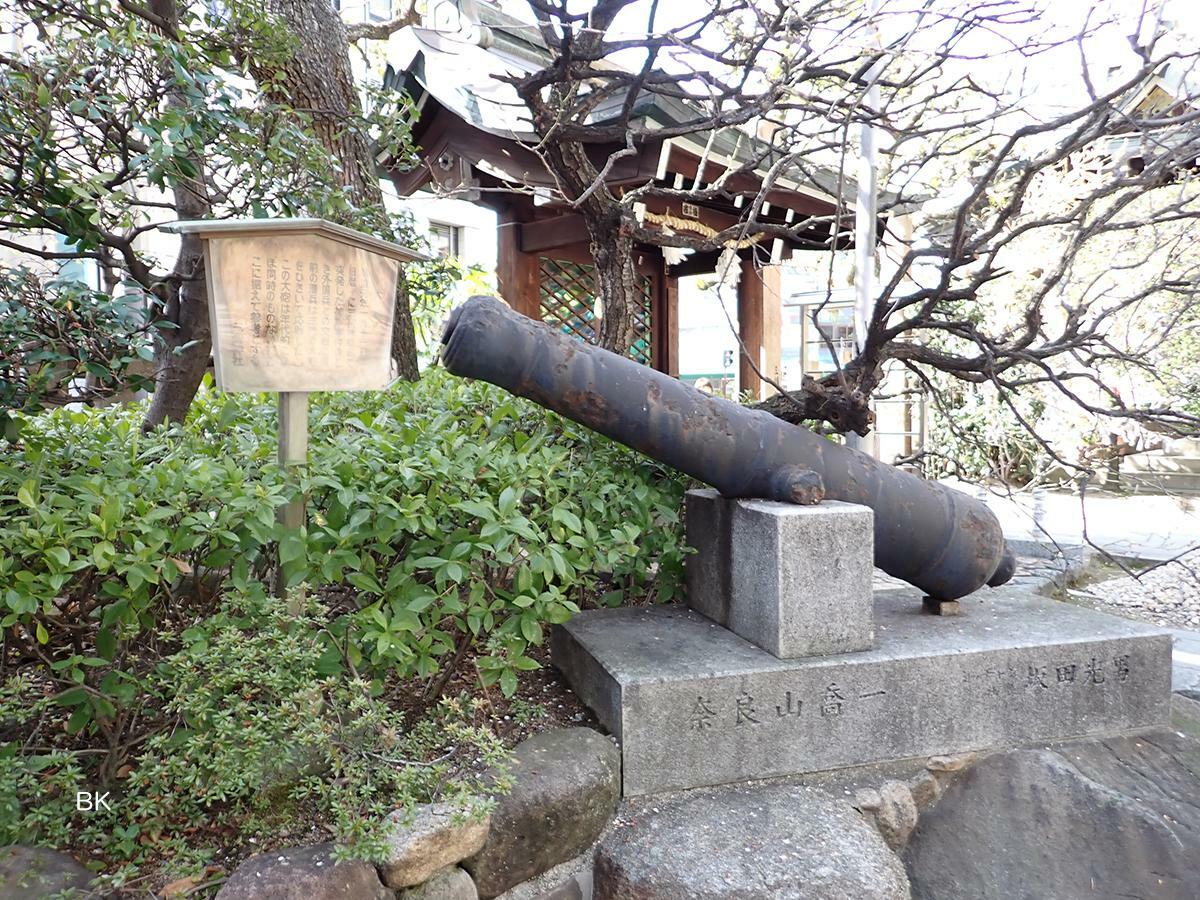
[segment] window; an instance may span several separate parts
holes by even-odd
[[[392,19],[392,0],[367,0],[366,5],[366,16],[368,20],[380,22]]]
[[[824,296],[819,300],[805,299],[800,302],[786,305],[782,308],[781,361],[785,386],[793,389],[801,387],[803,375],[819,376],[833,371],[853,359],[855,349],[853,315],[853,304],[840,299],[824,302]]]
[[[15,56],[21,55],[23,48],[23,36],[16,26],[16,13],[6,9],[0,9],[0,52]]]
[[[65,279],[82,282],[92,289],[100,290],[100,273],[97,261],[88,259],[64,259],[57,262],[58,276]],[[77,246],[68,243],[63,235],[54,233],[54,252],[74,252],[78,250]]]
[[[441,257],[457,257],[461,255],[461,227],[445,223],[431,222],[430,227],[431,242],[437,255]]]
[[[815,375],[831,372],[853,360],[855,346],[853,310],[853,305],[834,305],[830,303],[823,306],[817,304],[802,306],[803,352],[804,374]]]
[[[349,0],[345,2],[341,0],[331,0],[331,5],[334,10],[344,14],[345,21],[354,22],[384,22],[393,19],[393,0]]]

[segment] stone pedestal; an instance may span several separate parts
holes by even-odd
[[[833,501],[807,506],[761,500],[728,500],[711,489],[689,491],[686,498],[687,543],[699,551],[687,559],[687,605],[779,658],[818,656],[870,649],[874,638],[872,618],[873,512],[867,507]]]
[[[578,694],[621,741],[626,796],[818,771],[882,761],[991,749],[1164,726],[1169,720],[1171,637],[1158,629],[1002,587],[963,598],[961,617],[934,617],[922,612],[922,594],[913,588],[884,591],[875,594],[876,647],[863,652],[783,660],[682,606],[586,611],[552,633],[553,659]]]

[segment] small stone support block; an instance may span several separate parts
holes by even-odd
[[[961,604],[956,600],[941,600],[928,596],[923,596],[923,607],[926,612],[933,615],[948,616],[955,616],[961,614]]]
[[[873,512],[867,507],[833,501],[807,506],[764,500],[730,500],[709,489],[688,491],[685,501],[688,543],[698,551],[687,559],[686,579],[689,606],[781,659],[837,654],[870,649],[874,638],[872,610],[873,544]]]
[[[1170,715],[1171,635],[1156,628],[1003,587],[961,599],[966,611],[956,618],[923,613],[921,591],[908,588],[877,592],[875,615],[879,643],[873,650],[815,658],[781,660],[689,609],[669,606],[587,611],[551,632],[552,657],[573,689],[621,742],[624,795],[629,796],[799,774],[886,761],[948,755],[1166,726]]]

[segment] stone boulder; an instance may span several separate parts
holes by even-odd
[[[620,755],[611,740],[588,728],[569,728],[540,733],[517,746],[511,765],[512,792],[497,799],[488,840],[478,854],[462,863],[471,874],[482,898],[494,898],[509,888],[578,855],[598,838],[614,814],[620,797]]]
[[[918,818],[918,806],[910,785],[894,780],[887,780],[876,790],[870,789],[857,791],[853,806],[865,815],[866,820],[873,822],[890,849],[897,852],[904,847],[916,825]]]
[[[332,858],[333,843],[325,843],[306,847],[285,849],[253,856],[240,865],[217,894],[217,900],[391,900],[395,895],[381,883],[374,866],[362,861],[334,862]]]
[[[1073,743],[1046,749],[1008,751],[984,758],[948,788],[937,804],[924,813],[904,853],[915,897],[927,900],[1012,900],[1053,897],[1057,900],[1095,900],[1100,897],[1141,897],[1162,900],[1196,900],[1200,886],[1200,742],[1174,732],[1163,731],[1142,735]]]
[[[903,867],[876,830],[847,803],[809,788],[777,785],[731,786],[631,810],[597,847],[594,875],[594,897],[609,900],[894,900],[910,897]]]
[[[412,811],[398,810],[389,816],[388,858],[378,866],[384,883],[391,888],[404,888],[420,884],[444,868],[455,865],[483,848],[490,829],[490,816],[482,819],[466,817],[462,810],[450,804],[422,804]]]
[[[1172,699],[1171,713],[1172,711],[1171,723],[1173,728],[1195,738],[1200,738],[1200,702],[1179,694],[1173,694]]]
[[[69,855],[48,848],[20,846],[0,847],[0,896],[8,900],[38,900],[73,889],[82,892],[86,889],[93,877],[90,872]]]
[[[426,881],[416,886],[400,891],[397,896],[397,900],[478,900],[477,890],[469,874],[459,866],[452,866],[439,871]]]

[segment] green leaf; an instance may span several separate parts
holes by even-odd
[[[505,669],[501,674],[499,680],[500,687],[502,692],[505,697],[512,697],[516,692],[518,684],[517,676],[513,670],[509,669]]]
[[[456,508],[461,510],[475,517],[489,520],[493,518],[494,514],[494,510],[488,505],[480,501],[472,500],[457,503]]]
[[[279,558],[281,563],[286,564],[302,558],[305,554],[305,548],[304,541],[296,534],[284,536],[279,543]]]
[[[621,590],[612,590],[601,595],[598,601],[600,605],[608,607],[616,607],[622,604],[624,597],[624,592]]]
[[[383,593],[383,588],[375,578],[362,572],[354,572],[347,576],[347,581],[354,586],[364,591],[379,595]]]
[[[100,541],[93,545],[91,554],[93,561],[100,572],[106,572],[116,555],[116,550],[113,544],[108,541]]]
[[[36,503],[35,499],[37,487],[34,481],[28,480],[19,487],[16,495],[19,502],[24,506],[31,509],[35,507]]]
[[[92,708],[90,704],[85,703],[77,706],[72,713],[68,720],[67,727],[68,734],[77,734],[91,721],[93,713]]]
[[[106,628],[102,628],[97,632],[96,643],[96,653],[105,660],[110,661],[113,659],[116,653],[117,643],[116,637],[112,629]]]
[[[81,687],[75,687],[67,690],[58,697],[56,702],[60,705],[68,707],[75,706],[85,702],[88,698],[86,690]]]
[[[510,486],[503,489],[498,500],[498,508],[500,515],[506,518],[510,517],[516,509],[518,500],[517,492]]]
[[[527,613],[521,617],[520,624],[520,629],[522,634],[529,643],[534,644],[540,644],[542,640],[542,629],[540,625],[532,614]]]
[[[431,592],[426,591],[409,600],[405,607],[410,611],[416,613],[420,613],[424,611],[437,599],[437,595]]]
[[[555,507],[552,513],[553,520],[562,523],[572,531],[578,534],[582,529],[582,524],[578,516],[566,509],[561,507]]]

